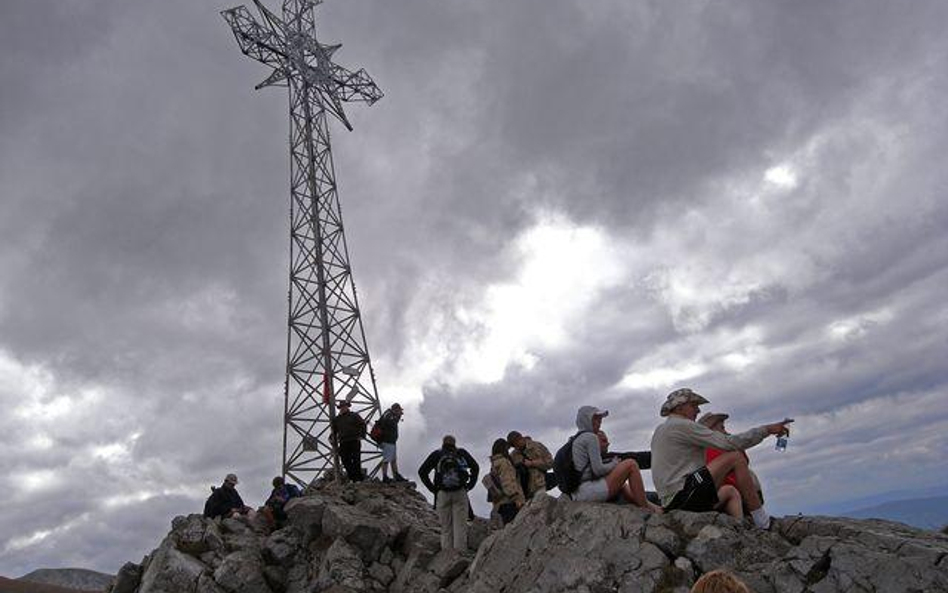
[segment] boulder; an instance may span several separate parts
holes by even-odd
[[[220,565],[214,572],[214,580],[223,589],[229,593],[272,593],[263,573],[264,563],[259,553],[249,550],[239,550],[224,557]]]
[[[685,591],[701,573],[724,567],[739,575],[756,593],[832,593],[846,591],[883,591],[895,593],[948,590],[948,572],[942,563],[948,555],[948,537],[895,523],[823,517],[777,519],[770,531],[758,530],[749,523],[716,513],[673,512],[666,515],[652,515],[631,507],[569,501],[540,496],[525,506],[515,522],[488,537],[479,549],[463,589],[467,593],[502,590],[538,593],[583,590],[604,590],[636,592]]]
[[[134,593],[141,581],[143,569],[141,565],[130,562],[126,562],[120,569],[117,574],[110,590],[113,593]]]
[[[367,589],[363,574],[364,568],[359,550],[347,543],[345,539],[340,538],[335,540],[327,552],[321,563],[316,583],[316,590],[323,590],[335,585],[341,586],[352,591],[363,591]]]
[[[223,540],[217,524],[214,520],[208,519],[198,514],[193,514],[186,516],[178,516],[173,519],[171,536],[178,550],[197,557],[209,551],[215,551],[223,548]]]
[[[300,529],[294,526],[289,526],[274,532],[267,538],[263,546],[263,550],[264,558],[268,564],[274,564],[284,566],[288,566],[302,547],[303,538]]]
[[[142,576],[141,583],[137,593],[191,593],[196,590],[199,577],[208,570],[205,565],[193,557],[178,550],[171,537],[167,537],[158,548],[152,553],[147,568]]]

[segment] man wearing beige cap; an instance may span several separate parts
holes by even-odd
[[[667,419],[655,429],[651,442],[653,479],[664,508],[704,512],[724,507],[728,513],[738,517],[742,516],[741,505],[745,504],[750,512],[756,526],[765,529],[770,526],[770,518],[759,498],[743,450],[760,443],[766,436],[790,434],[787,425],[791,420],[765,425],[734,435],[716,432],[696,422],[700,405],[710,403],[707,399],[687,387],[670,392],[661,408],[660,414]],[[711,447],[727,451],[705,466],[705,449]],[[736,490],[724,484],[725,477],[732,471],[736,477]]]
[[[225,518],[252,513],[252,509],[245,505],[236,489],[239,480],[235,474],[231,473],[226,475],[221,487],[211,487],[212,493],[205,503],[204,516],[210,518],[220,517]]]

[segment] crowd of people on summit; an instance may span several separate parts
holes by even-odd
[[[441,529],[441,549],[466,549],[468,521],[474,516],[468,493],[480,482],[487,491],[494,519],[503,526],[511,522],[530,499],[555,487],[571,501],[630,504],[652,514],[680,510],[696,512],[723,512],[740,519],[748,515],[756,528],[769,529],[771,519],[764,507],[761,483],[750,467],[746,451],[768,436],[786,437],[792,419],[756,427],[736,435],[728,432],[724,422],[730,417],[722,412],[700,415],[700,407],[710,401],[688,387],[670,392],[658,412],[665,419],[655,428],[648,451],[614,452],[601,425],[610,412],[594,406],[580,406],[574,419],[578,431],[553,454],[544,444],[515,430],[495,440],[490,450],[490,469],[479,482],[480,468],[474,457],[451,434],[444,436],[440,447],[429,454],[417,471],[421,482],[433,495]],[[381,480],[386,483],[408,482],[399,472],[397,455],[398,427],[404,412],[398,403],[391,405],[368,432],[366,422],[346,401],[340,401],[330,429],[348,481],[359,482],[368,478],[361,466],[361,443],[368,436],[381,450]],[[245,505],[236,490],[237,476],[229,473],[221,487],[213,488],[204,510],[207,517],[250,516],[254,511]],[[301,491],[277,476],[264,510],[274,522],[281,523],[286,517],[283,506]],[[647,492],[641,472],[650,470],[656,492]]]

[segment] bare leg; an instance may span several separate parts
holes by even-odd
[[[707,467],[713,478],[716,486],[721,487],[726,476],[733,471],[735,475],[737,488],[744,502],[750,511],[757,510],[762,506],[745,457],[740,451],[732,451],[721,455],[710,462]]]
[[[392,471],[393,473],[393,477],[401,475],[398,469],[397,460],[398,459],[396,459],[391,462]]]
[[[621,461],[606,478],[609,491],[610,498],[619,492],[629,502],[639,507],[656,512],[661,512],[660,508],[650,503],[645,496],[645,489],[637,463],[632,459]]]
[[[381,468],[383,479],[384,479],[388,477],[388,470],[389,462],[384,461],[383,460],[381,464]],[[397,469],[396,472],[397,474]]]
[[[743,517],[743,508],[741,495],[733,485],[722,485],[718,490],[719,503],[715,509],[722,510],[732,516],[739,519]]]

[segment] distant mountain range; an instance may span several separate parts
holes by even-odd
[[[0,577],[0,593],[79,593],[79,590],[52,585],[47,584],[43,584]]]
[[[74,568],[65,568],[63,569],[41,569],[35,570],[16,580],[22,583],[27,583],[52,586],[58,588],[63,588],[75,591],[102,591],[106,589],[113,579],[113,575],[107,574],[86,569]],[[0,593],[5,593],[4,589],[0,589]]]
[[[948,524],[948,495],[935,497],[907,499],[890,501],[841,513],[843,516],[855,518],[876,518],[896,521],[924,529],[938,530]]]

